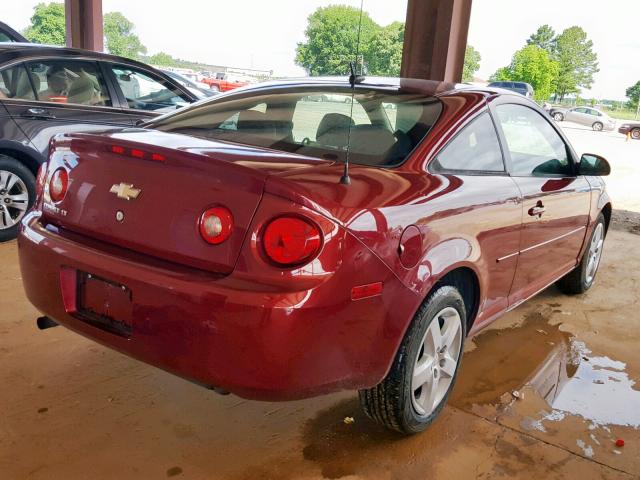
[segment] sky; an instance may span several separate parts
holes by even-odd
[[[103,12],[120,11],[136,25],[136,32],[151,54],[163,51],[175,57],[217,65],[273,70],[278,76],[300,76],[305,72],[294,64],[296,44],[304,40],[307,17],[318,7],[338,3],[360,7],[360,0],[234,0],[230,1],[194,0],[103,0]],[[629,1],[615,0],[474,0],[468,41],[482,54],[481,68],[475,76],[486,79],[499,68],[508,65],[514,52],[525,44],[526,39],[542,24],[548,23],[558,32],[575,24],[583,27],[592,41],[601,66],[591,91],[583,91],[583,97],[625,99],[625,89],[640,79],[640,36],[636,33],[640,27],[640,15],[629,13]],[[384,26],[396,20],[405,21],[407,0],[364,0],[364,6],[376,22]],[[27,26],[34,6],[43,0],[0,0],[3,21],[20,31]]]

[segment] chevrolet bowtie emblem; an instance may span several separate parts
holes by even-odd
[[[116,194],[117,197],[128,201],[132,199],[136,199],[142,191],[134,187],[132,184],[121,183],[119,184],[115,184],[110,188],[110,193]]]

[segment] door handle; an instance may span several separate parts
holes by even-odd
[[[55,119],[56,117],[48,110],[44,108],[39,108],[33,107],[35,108],[30,108],[23,113],[22,117],[28,118],[41,119]]]
[[[528,210],[528,214],[533,217],[537,216],[539,219],[546,210],[542,202],[538,202],[536,205]]]

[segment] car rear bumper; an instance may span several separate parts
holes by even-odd
[[[218,276],[140,255],[43,226],[35,212],[25,217],[18,240],[23,282],[29,300],[44,314],[76,332],[133,357],[204,385],[218,387],[247,398],[273,400],[302,398],[344,389],[366,388],[377,384],[386,374],[409,321],[420,303],[416,295],[400,283],[385,265],[354,239],[346,241],[366,256],[368,279],[385,282],[382,296],[353,301],[350,297],[352,271],[336,272],[331,279],[309,290],[275,291],[269,287],[236,279],[234,275]],[[131,335],[127,338],[89,324],[75,312],[76,272],[85,272],[129,288],[132,296]]]
[[[627,135],[630,131],[631,129],[627,127],[620,127],[618,130],[618,132],[624,135]]]

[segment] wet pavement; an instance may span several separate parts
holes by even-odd
[[[283,403],[250,402],[231,396],[223,397],[93,343],[63,328],[37,331],[34,320],[37,315],[22,293],[14,243],[0,245],[3,266],[0,282],[0,479],[94,478],[259,479],[349,479],[504,478],[628,479],[640,477],[640,256],[640,236],[624,231],[610,232],[597,284],[588,294],[569,298],[552,287],[468,341],[457,385],[441,417],[425,433],[409,438],[385,431],[365,418],[352,391],[309,400]],[[622,448],[614,443],[619,439],[626,441]],[[345,417],[353,417],[353,423],[344,423]]]

